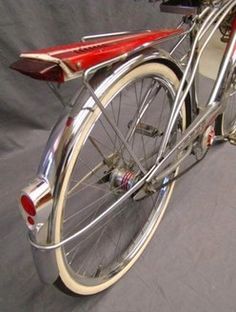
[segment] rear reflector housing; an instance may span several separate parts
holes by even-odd
[[[10,68],[19,72],[23,74],[39,80],[58,82],[64,82],[64,77],[63,72],[61,68],[58,64],[52,62],[33,59],[27,58],[22,58],[10,65]]]
[[[53,197],[52,196],[51,189],[49,183],[45,180],[39,177],[37,178],[25,188],[22,191],[19,202],[20,202],[20,210],[28,228],[33,231],[38,223],[42,225],[47,223],[52,210]]]

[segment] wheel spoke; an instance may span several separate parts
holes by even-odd
[[[68,195],[66,196],[70,197],[72,193],[73,192],[86,180],[90,178],[93,174],[96,175],[96,172],[100,170],[104,165],[104,163],[102,162],[98,164],[95,168],[89,170],[91,171],[78,181],[74,180],[73,181],[77,183],[68,191]]]

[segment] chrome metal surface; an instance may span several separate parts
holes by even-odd
[[[142,56],[142,52],[144,51],[144,56],[146,53],[144,50],[151,48],[161,43],[163,43],[171,40],[185,35],[186,34],[190,33],[190,30],[186,30],[178,34],[171,35],[165,38],[161,39],[154,40],[139,46],[139,47],[127,53],[121,55],[117,57],[91,67],[85,72],[83,74],[83,79],[87,81],[89,77],[87,75],[91,75],[96,72],[100,69],[111,65],[117,62],[122,61],[134,55],[138,55]],[[161,50],[163,55],[164,54],[169,55],[169,53],[165,53],[165,51]],[[175,59],[173,61],[178,63]]]
[[[190,144],[186,150],[187,151],[184,151],[177,156],[177,160],[172,163],[163,170],[162,169],[161,173],[156,176],[152,181],[152,188],[154,189],[161,186],[160,183],[163,179],[169,175],[174,172],[187,157],[191,154],[192,150],[192,145]],[[146,196],[147,196],[145,189],[145,184],[135,195],[133,198],[135,199],[133,200],[138,200],[142,199]]]
[[[155,166],[154,166],[152,171],[147,179],[147,182],[151,182],[152,179],[157,176],[158,172],[162,166],[163,168],[170,157],[174,155],[174,153],[179,151],[179,152],[183,150],[197,138],[207,126],[208,125],[212,122],[212,119],[216,120],[215,119],[220,113],[221,107],[220,103],[215,103],[215,105],[213,106],[208,106],[204,111],[200,113],[192,123],[183,134],[180,139],[167,155],[165,155],[163,159]]]
[[[161,180],[172,173],[191,153],[192,149],[192,145],[190,144],[186,150],[181,152],[177,157],[176,161],[174,162],[165,169],[157,176],[155,178],[153,181],[154,184],[159,183],[160,183]]]
[[[69,237],[55,244],[41,244],[34,241],[33,241],[31,237],[30,238],[30,244],[36,248],[43,250],[52,250],[60,247],[80,236],[84,234],[90,229],[96,225],[115,210],[118,207],[128,198],[145,183],[145,181],[149,174],[149,171],[148,173],[144,175],[142,179],[141,179],[129,190],[112,205],[103,213],[101,214],[86,226],[82,229]]]
[[[114,190],[116,192],[117,187],[118,189],[119,192],[124,191],[126,191],[130,189],[134,186],[138,179],[138,178],[135,172],[132,171],[125,168],[117,168],[113,170],[110,175],[110,182],[111,186]]]
[[[231,38],[227,47],[227,51],[226,52],[221,63],[216,82],[210,97],[209,102],[211,103],[215,100],[219,98],[223,99],[223,97],[228,95],[226,91],[230,89],[231,80],[234,73],[234,67],[233,65],[235,64],[234,53],[236,45],[236,33],[235,31],[233,35]]]
[[[188,94],[195,77],[196,72],[197,70],[201,55],[216,30],[221,22],[235,4],[235,0],[232,0],[227,3],[220,9],[216,8],[212,9],[211,13],[207,17],[200,28],[196,35],[192,48],[190,56],[183,76],[177,93],[171,117],[167,128],[163,137],[162,146],[161,144],[160,150],[158,154],[156,164],[162,158],[165,150],[172,130],[179,114],[181,108]],[[199,52],[196,60],[194,66],[193,66],[192,62],[195,56],[195,50],[197,47],[199,41],[202,37],[204,35],[219,16],[221,16],[217,21],[213,29],[210,34],[206,39],[200,51]],[[187,79],[187,74],[191,71],[191,77],[190,75],[189,82],[185,88],[185,83]],[[192,72],[191,68],[193,68]]]
[[[107,114],[105,109],[103,105],[97,96],[93,89],[88,82],[84,80],[84,83],[86,87],[89,91],[92,97],[102,112],[105,117],[107,121],[111,126],[114,131],[124,145],[130,155],[138,166],[142,173],[143,172],[145,175],[146,171],[145,169],[138,159],[133,151],[131,146],[129,145],[124,137],[121,132],[115,124],[109,117]]]
[[[151,30],[144,30],[146,31],[141,30],[139,31],[126,31],[120,32],[106,33],[102,34],[92,35],[83,36],[81,39],[82,42],[87,42],[85,41],[96,39],[100,39],[110,37],[115,37],[119,36],[128,35],[138,34],[144,32],[151,32]]]
[[[157,166],[150,175],[147,180],[149,182],[157,173],[159,169],[172,154],[177,150],[182,150],[202,133],[216,118],[224,109],[225,104],[224,101],[224,96],[226,95],[224,91],[228,89],[228,85],[231,81],[231,74],[233,74],[233,67],[232,65],[234,61],[233,57],[236,44],[236,32],[231,39],[230,44],[224,57],[221,65],[217,79],[214,86],[210,97],[206,107],[196,118],[192,123],[186,130],[182,136],[180,140],[166,156]]]
[[[202,31],[207,27],[210,22],[217,11],[216,10],[211,12],[204,22],[196,37],[192,47],[191,53],[183,76],[176,96],[174,106],[170,120],[164,136],[163,139],[157,159],[157,164],[162,155],[166,148],[167,143],[169,139],[170,134],[175,123],[180,110],[185,99],[184,97],[182,102],[181,100],[182,90],[184,89],[185,83],[187,79],[187,76],[192,66],[192,62],[195,55],[195,50],[198,44],[198,40]]]
[[[55,252],[54,250],[39,250],[41,249],[35,247],[31,244],[31,249],[36,269],[39,277],[42,282],[46,284],[52,284],[56,281],[59,276],[59,273],[56,261]],[[30,234],[29,232],[29,242],[31,243]]]
[[[223,111],[225,106],[224,99],[225,94],[222,90],[227,90],[229,86],[227,85],[230,83],[231,79],[230,73],[233,74],[233,68],[232,66],[234,51],[236,43],[236,32],[231,40],[230,44],[224,57],[221,65],[217,79],[215,83],[210,97],[206,107],[196,118],[192,123],[186,130],[180,139],[180,140],[173,148],[156,167],[147,179],[148,183],[157,173],[159,169],[165,162],[168,158],[172,156],[175,151],[184,149],[189,144],[195,140],[216,118]]]
[[[42,240],[39,232],[33,233],[30,234],[30,242],[35,248],[52,250],[61,246],[65,243],[53,244],[54,241],[51,229],[53,225],[55,213],[54,208],[58,199],[58,194],[61,181],[64,177],[68,169],[66,164],[71,155],[79,134],[84,122],[93,109],[96,104],[93,98],[87,94],[85,89],[84,89],[76,94],[73,100],[73,107],[65,111],[65,115],[61,117],[51,134],[44,152],[41,163],[38,170],[38,176],[39,176],[47,180],[50,186],[54,201],[49,221],[43,226],[47,239]],[[137,55],[132,56],[126,61],[123,60],[110,75],[100,73],[97,77],[96,74],[93,79],[95,82],[95,91],[98,97],[101,98],[106,90],[110,88],[117,81],[135,67],[149,61],[168,60],[179,67],[178,63],[165,52],[161,50],[159,51],[152,49],[147,49]],[[145,177],[133,188],[121,200],[120,204],[136,190],[141,186],[147,176],[146,174]],[[72,120],[71,126],[67,126],[67,122],[69,115]],[[94,70],[95,71],[101,68],[98,65]],[[81,103],[85,103],[82,108]],[[88,75],[84,77],[88,79]],[[96,85],[98,80],[98,88]],[[113,64],[114,60],[110,62]]]
[[[225,105],[224,97],[228,94],[224,92],[227,88],[231,78],[232,66],[235,62],[233,54],[236,44],[236,33],[232,38],[221,65],[218,77],[206,107],[195,119],[168,153],[166,153],[166,147],[180,111],[196,75],[198,65],[201,55],[209,41],[223,19],[236,4],[236,0],[229,0],[221,7],[209,8],[199,15],[198,18],[205,18],[195,37],[188,63],[178,90],[171,117],[164,136],[161,147],[157,157],[156,163],[147,173],[142,166],[140,160],[136,158],[126,141],[119,132],[115,125],[111,124],[115,132],[120,138],[139,167],[144,172],[144,176],[135,184],[110,207],[81,230],[61,241],[55,242],[54,235],[52,229],[55,223],[55,209],[60,199],[60,189],[72,170],[69,160],[75,155],[76,144],[81,138],[81,133],[87,119],[93,112],[94,106],[99,106],[102,112],[106,113],[101,102],[105,92],[114,85],[117,81],[131,70],[139,65],[149,61],[167,60],[175,64],[179,69],[178,63],[165,52],[149,48],[161,42],[182,36],[177,47],[193,29],[184,32],[170,37],[143,45],[131,52],[93,67],[84,73],[85,85],[90,94],[84,89],[76,94],[71,102],[71,106],[57,123],[49,139],[38,172],[38,177],[47,183],[46,193],[51,195],[47,208],[41,210],[48,213],[36,224],[35,230],[30,232],[29,237],[38,270],[42,280],[49,283],[54,282],[59,274],[55,259],[55,250],[78,237],[87,233],[89,229],[100,222],[103,218],[111,213],[129,197],[148,183],[153,182],[154,184],[161,180],[167,174],[171,173],[187,156],[190,152],[194,141],[216,118],[223,110]],[[214,23],[213,29],[195,59],[196,49],[199,41]],[[112,34],[107,34],[96,36],[86,36],[83,40],[93,39],[112,36]],[[177,155],[179,158],[167,168],[169,158]],[[114,67],[109,74],[99,70],[111,65]],[[113,36],[127,34],[127,32],[113,34]],[[38,198],[45,193],[40,191]],[[185,82],[189,81],[186,87]],[[132,257],[131,253],[127,258]],[[156,210],[156,214],[161,213]],[[207,17],[203,16],[209,13]]]
[[[174,46],[169,53],[170,53],[171,56],[178,48],[185,40],[189,34],[189,31],[188,33],[184,33],[186,34],[182,36]],[[192,28],[196,26],[194,25],[193,25]],[[190,30],[191,32],[191,29]]]
[[[37,178],[32,182],[25,188],[21,191],[21,196],[26,195],[33,202],[34,206],[36,209],[36,214],[34,217],[35,225],[32,225],[28,224],[28,227],[32,230],[38,231],[39,227],[40,229],[44,223],[46,223],[51,212],[52,206],[52,195],[50,187],[48,183],[45,179],[39,178]],[[27,216],[29,216],[25,213],[24,209],[21,209],[24,218],[26,223],[27,223]]]
[[[143,100],[141,104],[139,109],[139,113],[137,117],[129,123],[129,130],[127,134],[125,139],[126,139],[128,143],[131,137],[132,137],[136,130],[134,129],[137,129],[137,125],[138,125],[143,115],[150,104],[152,102],[153,98],[150,99],[150,97],[156,87],[156,82],[154,81],[151,87],[145,95]],[[155,92],[157,93],[160,91],[158,90]]]
[[[125,139],[128,141],[126,142],[128,142],[134,133],[136,128],[145,112],[148,107],[153,100],[154,96],[150,98],[151,94],[154,93],[154,95],[159,93],[160,89],[155,89],[157,86],[155,81],[145,96],[141,105],[140,106],[140,114],[139,118],[135,119],[130,126],[130,129]],[[162,77],[162,83],[170,90],[171,96],[175,97],[175,89],[171,82],[164,79],[164,77]]]
[[[85,81],[89,81],[89,78],[95,73],[99,70],[106,67],[113,65],[113,64],[121,61],[121,62],[128,58],[128,54],[126,53],[117,57],[110,59],[107,61],[100,63],[99,63],[96,65],[83,72],[83,80]]]

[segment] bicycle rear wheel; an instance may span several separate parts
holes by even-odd
[[[175,182],[158,190],[149,190],[142,200],[135,200],[135,192],[131,195],[119,206],[119,202],[123,195],[132,190],[135,185],[154,164],[161,140],[170,116],[176,90],[179,84],[179,80],[171,69],[164,65],[156,63],[147,63],[134,69],[117,82],[105,95],[101,100],[108,116],[116,124],[135,156],[133,158],[97,106],[93,112],[88,118],[80,137],[83,138],[78,143],[76,155],[71,158],[70,165],[73,169],[68,182],[62,185],[56,209],[56,219],[54,231],[56,243],[66,238],[90,224],[113,205],[117,205],[116,209],[99,223],[92,227],[86,233],[56,250],[56,259],[59,270],[60,279],[56,282],[56,286],[77,294],[89,295],[102,291],[116,282],[135,262],[141,254],[153,235],[163,215],[170,198]],[[178,134],[186,127],[186,108],[184,105],[171,137],[168,148],[177,140]],[[177,170],[161,182],[166,182],[177,173]]]

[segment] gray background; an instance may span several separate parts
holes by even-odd
[[[17,197],[21,188],[25,186],[34,175],[50,129],[62,112],[62,108],[44,84],[20,75],[8,69],[9,64],[16,60],[19,52],[76,41],[84,34],[172,26],[176,25],[176,18],[169,15],[160,15],[157,6],[142,0],[135,2],[131,0],[66,0],[0,0],[0,161],[1,180],[0,185],[0,311],[109,311],[113,312],[160,311],[182,311],[186,312],[203,311],[236,311],[236,214],[235,202],[236,196],[234,188],[236,182],[235,167],[235,150],[233,146],[225,145],[216,147],[210,151],[208,157],[178,182],[171,203],[155,237],[141,258],[131,271],[112,288],[98,295],[88,297],[72,298],[61,293],[52,287],[42,285],[37,277],[26,238],[26,231],[17,207]],[[62,92],[67,100],[79,81],[62,88]],[[205,79],[202,84],[201,97],[208,92],[211,83]]]

